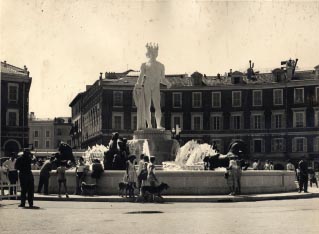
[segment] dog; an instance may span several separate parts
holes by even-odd
[[[97,186],[96,184],[87,184],[86,182],[82,182],[81,185],[81,194],[83,195],[87,195],[94,196],[96,194],[96,190]]]
[[[132,197],[134,198],[135,196],[134,191],[136,187],[135,182],[134,184],[130,184],[126,182],[120,182],[119,185],[119,196],[124,197],[124,193],[125,193],[125,197]]]
[[[155,197],[157,197],[161,199],[163,199],[163,196],[162,198],[161,193],[169,188],[169,185],[165,183],[162,183],[158,186],[142,186],[141,191],[141,193],[144,199],[144,201],[147,200],[148,195],[152,195],[153,200],[154,202]]]

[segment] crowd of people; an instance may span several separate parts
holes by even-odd
[[[105,154],[103,165],[98,159],[94,159],[89,167],[85,162],[84,157],[79,157],[77,162],[74,160],[65,160],[62,150],[54,154],[40,165],[39,181],[37,192],[49,195],[49,183],[52,170],[56,171],[57,182],[58,186],[58,197],[61,197],[63,189],[66,197],[69,197],[68,192],[66,171],[71,168],[74,172],[76,177],[76,184],[74,194],[81,195],[83,191],[82,186],[85,181],[89,171],[91,171],[90,176],[94,179],[96,184],[104,171],[109,169],[116,170],[124,170],[124,174],[122,183],[131,188],[129,196],[134,197],[134,190],[137,189],[140,196],[144,196],[142,187],[146,186],[155,187],[159,185],[159,182],[155,172],[155,157],[147,155],[141,154],[138,161],[135,155],[131,155],[127,146],[127,142],[119,137],[118,133],[114,133],[109,145],[109,149]],[[29,149],[25,149],[16,156],[13,152],[9,159],[3,163],[1,169],[5,171],[10,184],[17,184],[19,180],[21,188],[21,200],[20,207],[25,207],[26,201],[28,201],[30,207],[33,207],[34,187],[34,180],[32,172],[35,159],[32,153]],[[238,155],[235,150],[230,150],[227,155],[229,163],[226,167],[225,177],[230,191],[230,195],[236,195],[241,194],[241,180],[242,170],[247,168],[243,167],[242,160]],[[299,192],[308,192],[308,181],[311,187],[314,183],[318,189],[318,185],[316,175],[313,169],[308,168],[308,164],[306,160],[302,158],[296,166],[289,160],[286,166],[286,170],[296,172],[296,178],[299,184]],[[252,170],[275,170],[273,162],[267,160],[263,163],[259,160],[255,160],[252,165]],[[10,187],[9,191],[11,195],[17,193],[16,187]]]

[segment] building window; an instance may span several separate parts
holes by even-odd
[[[315,152],[319,152],[319,137],[315,137],[313,140],[313,145],[314,143],[313,150]]]
[[[50,131],[46,131],[46,137],[50,137]]]
[[[241,91],[233,91],[232,94],[232,106],[235,107],[241,107]]]
[[[264,121],[263,114],[259,113],[260,114],[252,114],[251,119],[251,128],[254,129],[260,129],[264,128]]]
[[[262,106],[262,90],[253,90],[253,106]]]
[[[233,129],[237,129],[235,130],[241,129],[241,115],[233,115],[231,119],[232,119],[231,122],[231,128]]]
[[[35,130],[34,133],[34,137],[39,137],[39,131]]]
[[[274,105],[283,105],[283,90],[281,89],[274,89],[273,92],[273,101]]]
[[[295,88],[294,93],[294,103],[296,104],[300,103],[304,103],[304,88]]]
[[[275,128],[277,129],[282,128],[282,114],[279,114],[275,115]]]
[[[181,113],[172,113],[171,120],[171,128],[175,128],[176,130],[177,124],[179,128],[182,128],[183,126],[183,114]]]
[[[294,112],[294,127],[305,127],[305,113],[304,111],[296,112],[298,111]]]
[[[113,106],[116,107],[122,107],[123,105],[123,92],[121,91],[113,91]]]
[[[272,152],[284,152],[285,150],[285,139],[281,138],[273,138],[272,141]]]
[[[122,113],[114,113],[113,111],[112,116],[112,128],[115,130],[123,130],[124,128],[124,114]]]
[[[212,114],[210,120],[210,129],[213,130],[222,130],[223,128],[222,123],[223,125],[222,120],[222,115],[220,115]]]
[[[192,114],[192,118],[191,129],[194,130],[200,130],[204,129],[202,127],[203,124],[202,119],[202,114]]]
[[[318,88],[317,86],[315,90],[317,91],[315,91],[316,95],[316,104],[319,104],[319,86]]]
[[[217,108],[221,107],[221,93],[219,92],[212,92],[212,106],[213,108]]]
[[[18,89],[19,85],[17,84],[12,83],[8,83],[8,97],[9,103],[17,103],[18,99]]]
[[[36,139],[34,142],[34,148],[38,148],[39,147],[39,143]]]
[[[57,131],[57,136],[61,136],[62,134],[62,129],[58,128]]]
[[[252,152],[257,153],[263,153],[265,151],[264,148],[264,143],[263,139],[253,139],[252,144]]]
[[[192,107],[195,108],[200,108],[202,105],[202,93],[200,92],[193,92],[192,95]]]
[[[8,115],[9,120],[8,121],[8,126],[17,126],[17,113],[15,112],[9,112]]]
[[[297,138],[293,138],[292,147],[292,151],[295,152],[307,152],[307,139],[304,137],[295,137]]]
[[[131,129],[133,130],[137,130],[137,114],[136,113],[132,113],[131,118]]]
[[[182,106],[182,93],[178,92],[173,92],[173,108],[181,108]]]
[[[285,117],[284,119],[285,115],[284,113],[285,111],[283,110],[276,110],[278,111],[273,111],[272,116],[272,128],[275,129],[280,129],[284,127],[285,127]]]
[[[46,141],[46,147],[47,149],[50,148],[50,141]]]
[[[15,109],[8,109],[6,113],[6,125],[9,126],[19,126],[19,110]]]

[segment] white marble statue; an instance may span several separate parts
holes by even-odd
[[[158,45],[149,43],[146,45],[147,51],[146,56],[150,59],[141,65],[140,75],[134,88],[133,92],[133,96],[135,103],[137,107],[137,130],[148,128],[153,128],[151,121],[151,113],[150,109],[151,105],[151,101],[153,101],[155,112],[156,124],[158,129],[164,129],[161,125],[161,115],[162,117],[160,102],[160,83],[164,84],[170,89],[171,85],[165,78],[165,69],[164,65],[156,60],[158,53]]]

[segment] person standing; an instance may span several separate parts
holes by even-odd
[[[62,184],[63,184],[65,192],[66,198],[69,198],[67,190],[67,186],[66,182],[67,182],[65,174],[66,168],[66,163],[65,161],[61,161],[61,166],[58,167],[56,173],[57,171],[58,184],[59,188],[58,186],[58,197],[61,198],[61,188]]]
[[[270,161],[269,164],[269,170],[274,170],[274,165],[272,161]]]
[[[52,169],[52,162],[54,161],[54,157],[49,158],[51,159],[45,161],[45,162],[42,166],[40,170],[40,176],[38,188],[37,192],[40,193],[41,193],[42,188],[44,185],[44,194],[47,195],[49,194],[48,189],[49,184],[50,172]]]
[[[24,149],[21,156],[16,160],[15,167],[19,172],[19,176],[21,188],[21,202],[19,206],[20,207],[25,207],[26,198],[26,194],[28,199],[29,207],[31,208],[33,207],[34,191],[34,178],[31,170],[32,156],[32,155],[29,149]]]
[[[147,179],[150,185],[150,186],[155,187],[158,182],[157,177],[155,175],[155,156],[150,156],[150,163],[147,165],[147,169],[148,173]]]
[[[16,169],[15,170],[16,157],[15,153],[11,153],[11,155],[10,159],[9,159],[3,163],[3,167],[8,170],[8,178],[11,186],[17,184],[18,178],[18,173]],[[16,187],[16,186],[14,187],[10,187],[10,195],[17,194]]]
[[[258,160],[254,160],[254,162],[252,166],[253,170],[258,170],[259,168],[260,161]]]
[[[136,188],[137,176],[137,174],[135,168],[136,160],[136,156],[134,155],[130,155],[126,163],[126,174],[125,172],[127,182],[129,187],[131,188],[130,191],[129,197],[134,197],[134,188]]]
[[[81,194],[81,185],[85,178],[86,174],[86,173],[88,170],[88,169],[84,162],[84,158],[82,157],[80,157],[79,160],[79,165],[77,165],[76,170],[76,189],[75,194],[77,195]]]
[[[230,194],[228,195],[232,195],[241,194],[241,182],[240,184],[241,176],[241,167],[237,164],[240,163],[235,160],[235,159],[230,159],[229,163],[229,167],[227,169],[227,177],[226,175],[227,183],[228,185],[230,190]]]
[[[264,170],[270,170],[270,165],[268,160],[267,159],[264,166]]]
[[[139,160],[137,173],[138,179],[138,183],[137,185],[140,190],[142,182],[141,176],[140,176],[143,169],[144,163],[144,154],[141,154],[140,156],[140,160]]]
[[[299,174],[298,178],[299,182],[299,194],[303,189],[304,193],[307,193],[308,183],[308,166],[307,162],[303,159],[302,158],[298,164]]]
[[[310,186],[311,188],[313,183],[317,185],[316,186],[318,189],[318,184],[315,172],[313,169],[310,169],[309,172],[309,178]]]

